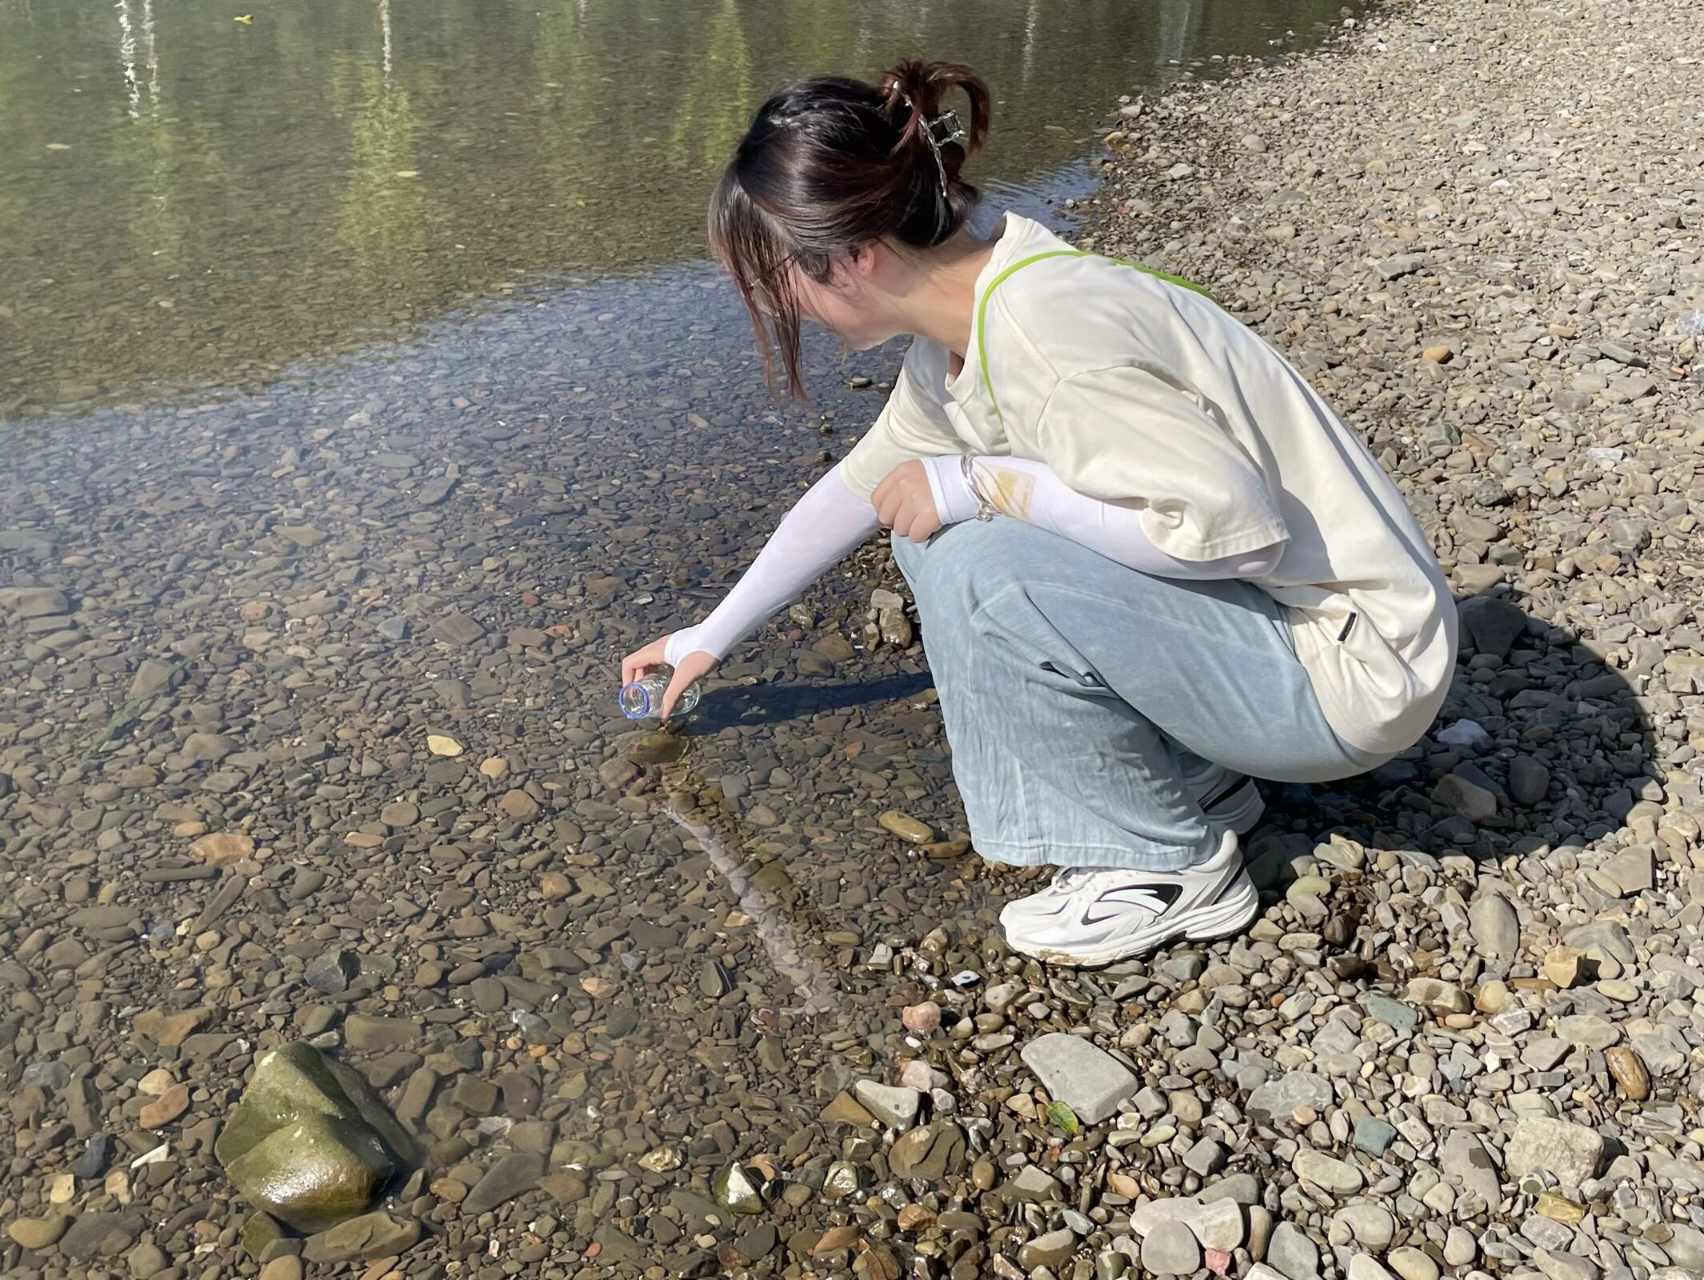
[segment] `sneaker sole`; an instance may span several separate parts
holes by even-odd
[[[1265,807],[1264,800],[1258,787],[1252,779],[1245,779],[1242,783],[1227,794],[1204,806],[1204,811],[1209,820],[1218,826],[1227,827],[1240,835],[1246,835],[1257,827],[1263,816]]]
[[[1180,937],[1193,941],[1209,941],[1237,934],[1246,929],[1259,913],[1259,894],[1247,872],[1239,873],[1224,895],[1212,904],[1167,920],[1150,934],[1139,934],[1116,946],[1089,952],[1078,952],[1026,947],[1007,939],[1012,950],[1046,963],[1065,967],[1094,968],[1142,956]]]

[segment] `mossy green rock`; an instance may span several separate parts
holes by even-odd
[[[301,1232],[317,1233],[366,1211],[374,1195],[399,1167],[415,1159],[414,1144],[364,1079],[351,1068],[327,1059],[308,1044],[294,1043],[270,1051],[258,1058],[248,1088],[215,1143],[215,1154],[238,1190],[257,1207]]]

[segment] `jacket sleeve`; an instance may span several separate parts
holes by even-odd
[[[1044,407],[1036,427],[1035,453],[1061,481],[1080,494],[1129,507],[1138,512],[1142,531],[1159,551],[1182,561],[1215,560],[1281,543],[1289,537],[1273,486],[1250,453],[1189,390],[1138,364],[1122,364],[1078,373],[1059,382]]]
[[[766,619],[798,596],[804,589],[863,542],[878,527],[874,509],[844,482],[839,464],[820,478],[787,513],[748,569],[708,617],[698,624],[672,633],[665,644],[665,661],[674,666],[689,652],[705,651],[718,660]]]

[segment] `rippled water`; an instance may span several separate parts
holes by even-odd
[[[1335,0],[1153,0],[801,3],[796,0],[557,0],[311,0],[259,8],[197,0],[73,4],[66,0],[0,0],[0,415],[266,379],[291,360],[396,334],[427,315],[574,271],[643,268],[701,257],[703,203],[718,168],[764,95],[792,77],[831,71],[871,76],[901,55],[924,53],[967,61],[990,81],[997,99],[994,141],[975,169],[998,205],[1018,207],[1086,189],[1093,175],[1085,154],[1119,92],[1140,92],[1211,56],[1265,52],[1290,29],[1304,34],[1339,11]]]

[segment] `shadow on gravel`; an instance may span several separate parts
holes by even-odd
[[[1480,596],[1460,601],[1461,650],[1452,690],[1435,724],[1420,743],[1369,775],[1309,788],[1268,786],[1268,817],[1249,843],[1257,861],[1292,859],[1336,831],[1370,849],[1490,858],[1535,851],[1542,846],[1576,849],[1629,826],[1628,843],[1652,843],[1663,797],[1653,732],[1630,679],[1663,680],[1663,643],[1633,623],[1608,629],[1588,643],[1569,630],[1528,616],[1509,598]],[[1605,663],[1613,650],[1624,670]]]
[[[892,675],[869,681],[823,685],[773,684],[720,690],[706,697],[692,723],[683,730],[689,736],[714,734],[726,728],[797,720],[804,721],[819,713],[916,697],[934,686],[926,673]]]

